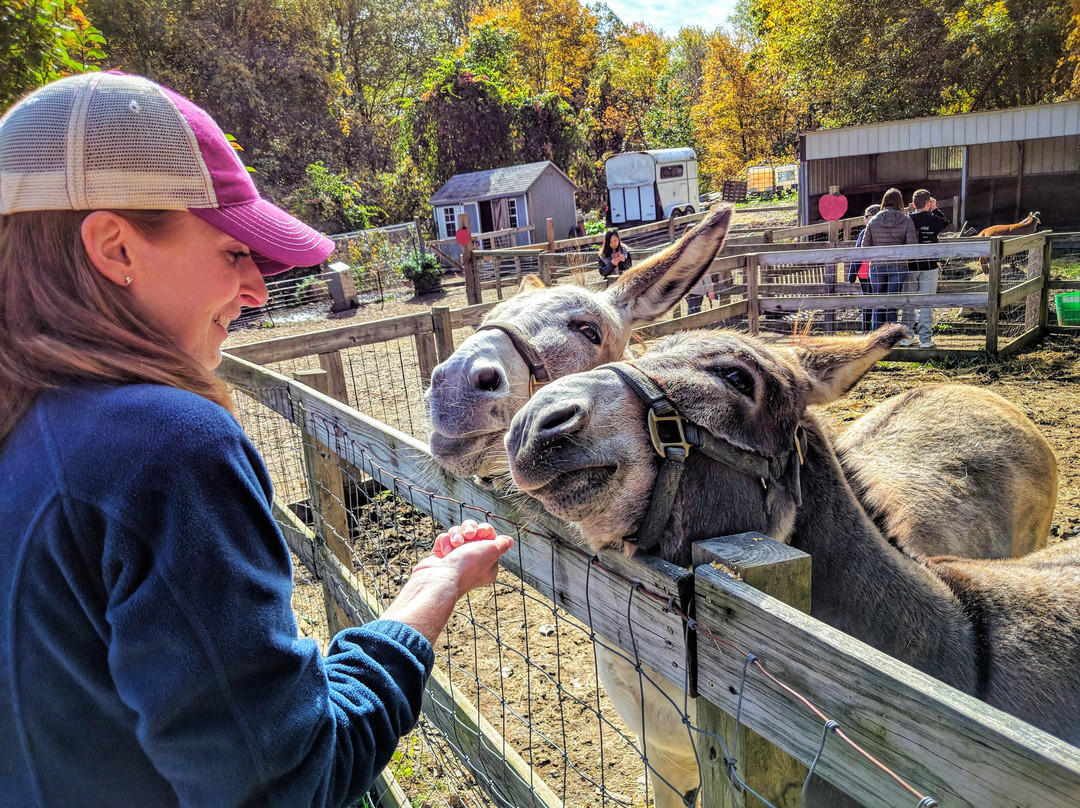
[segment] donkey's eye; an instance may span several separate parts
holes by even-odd
[[[598,345],[601,343],[601,336],[599,328],[595,324],[587,322],[575,322],[570,324],[570,328],[582,334],[592,343]]]
[[[721,371],[722,378],[743,395],[752,396],[754,391],[754,380],[752,376],[744,370],[740,368],[727,368]]]

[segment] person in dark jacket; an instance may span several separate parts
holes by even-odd
[[[70,76],[32,92],[0,119],[0,536],[0,804],[16,806],[349,806],[360,800],[417,719],[438,639],[460,595],[493,581],[511,540],[474,523],[437,539],[436,553],[420,561],[380,619],[336,634],[325,657],[314,641],[297,637],[289,550],[273,516],[271,476],[232,413],[231,393],[215,375],[230,321],[268,299],[264,275],[321,262],[334,248],[329,239],[262,199],[222,130],[193,102],[148,80],[109,71]]]
[[[914,192],[912,199],[913,212],[910,216],[920,244],[938,242],[938,235],[950,227],[950,222],[942,212],[937,209],[936,202],[928,190],[920,189]],[[926,260],[910,261],[902,292],[909,294],[936,294],[940,271],[937,261]],[[927,348],[937,347],[931,335],[933,310],[929,307],[919,307],[917,317],[915,308],[904,306],[898,322],[909,327],[919,340],[920,347]],[[913,337],[903,341],[911,345]]]
[[[883,196],[880,210],[868,223],[862,235],[862,247],[916,244],[917,238],[913,223],[904,211],[904,204],[901,192],[895,188],[890,188]],[[869,269],[871,286],[875,294],[899,294],[907,271],[906,264],[894,261],[872,261]],[[896,322],[898,309],[894,308],[875,308],[872,315],[873,330],[886,323]]]
[[[854,283],[858,280],[863,295],[872,294],[873,289],[869,277],[870,261],[857,261],[849,263],[847,283]],[[874,204],[867,207],[864,212],[864,225],[856,241],[856,248],[862,247],[867,224],[881,209],[880,204]],[[873,330],[872,318],[873,308],[862,308],[862,329],[864,333]]]
[[[601,249],[598,255],[598,270],[602,277],[606,278],[619,276],[632,266],[632,260],[629,250],[622,244],[618,230],[613,228],[606,231]]]

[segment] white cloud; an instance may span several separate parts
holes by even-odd
[[[625,24],[642,21],[670,36],[676,35],[681,28],[692,26],[697,26],[710,31],[723,24],[734,11],[736,0],[682,0],[678,2],[650,3],[642,0],[605,0],[607,4]]]

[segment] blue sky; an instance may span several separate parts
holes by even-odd
[[[643,0],[605,0],[610,8],[627,24],[639,21],[643,21],[673,37],[681,28],[695,25],[710,31],[725,23],[728,16],[734,11],[735,0],[660,0],[660,2],[647,2]]]

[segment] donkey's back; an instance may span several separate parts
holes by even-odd
[[[1058,488],[1057,462],[1052,447],[1019,408],[983,388],[961,385],[930,385],[892,397],[853,423],[834,443],[846,476],[862,505],[887,536],[908,552],[921,555],[952,555],[973,558],[1004,558],[1020,556],[1045,546],[1050,531]]]

